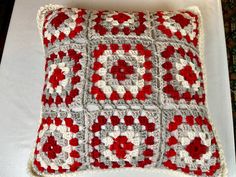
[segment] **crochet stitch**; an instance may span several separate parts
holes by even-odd
[[[42,97],[42,110],[40,124],[32,159],[29,162],[29,171],[32,176],[71,176],[100,169],[107,169],[142,168],[163,171],[167,173],[172,172],[180,176],[221,177],[226,176],[226,168],[222,152],[215,135],[214,129],[209,118],[205,90],[205,85],[203,68],[202,31],[200,11],[196,8],[190,8],[179,11],[133,12],[102,11],[73,8],[67,8],[57,5],[48,5],[38,11],[38,24],[45,52],[45,82]]]

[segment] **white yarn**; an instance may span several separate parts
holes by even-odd
[[[202,64],[203,78],[205,89],[206,92],[207,90],[207,80],[206,73],[205,62],[205,58],[204,51],[205,53],[204,46],[205,42],[204,41],[204,34],[203,19],[201,15],[200,9],[196,6],[194,6],[187,9],[190,10],[195,13],[199,16],[200,24],[199,22],[200,28],[199,48],[200,54],[200,59]],[[208,106],[208,99],[207,95],[209,94],[206,94],[206,104],[208,116],[209,122],[211,123],[216,140],[219,147],[220,158],[222,171],[222,175],[218,177],[227,177],[228,175],[228,171],[227,169],[224,155],[221,143],[220,144],[219,138],[215,129],[215,127],[212,121],[210,111],[209,113]]]
[[[40,33],[40,35],[42,35],[41,33],[43,28],[43,24],[45,19],[45,17],[49,11],[53,11],[55,10],[63,7],[63,5],[49,4],[50,5],[46,5],[42,7],[40,7],[38,11],[36,20],[37,20],[38,29]]]
[[[106,173],[124,171],[133,170],[145,172],[156,172],[168,175],[173,175],[177,177],[194,177],[192,176],[198,177],[195,175],[191,175],[185,174],[182,172],[172,170],[168,169],[154,168],[147,168],[145,169],[141,168],[137,168],[132,167],[132,168],[109,169],[104,170],[96,169],[85,170],[80,172],[69,173],[63,174],[54,174],[42,175],[45,177],[78,177],[78,176],[90,173],[94,174],[101,173]],[[204,76],[204,84],[207,91],[207,82],[205,69],[204,56],[204,39],[203,22],[201,14],[199,8],[195,6],[185,9],[193,12],[199,16],[200,26],[199,45],[200,57],[202,65]],[[38,29],[40,33],[41,38],[43,39],[42,33],[43,25],[45,18],[46,14],[50,11],[51,11],[64,7],[61,5],[54,5],[50,4],[43,7],[42,7],[38,10],[37,19]],[[213,125],[213,131],[215,135],[220,151],[221,165],[222,172],[219,177],[227,177],[227,170],[222,148],[215,130]],[[33,158],[33,152],[28,162],[28,166],[27,168],[28,174],[32,177],[41,177],[35,173],[32,168]],[[210,118],[211,117],[209,112],[208,110],[208,115],[210,123],[212,124],[212,122]],[[207,103],[208,105],[207,98],[207,93],[206,96],[206,105],[208,108]]]

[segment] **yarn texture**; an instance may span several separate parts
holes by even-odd
[[[227,177],[227,172],[224,157],[207,109],[206,82],[204,69],[203,38],[203,30],[201,14],[197,6],[177,11],[135,12],[124,12],[100,10],[90,10],[64,7],[60,5],[47,5],[39,9],[37,20],[45,54],[45,79],[42,96],[42,105],[39,128],[33,153],[28,165],[29,174],[33,177],[70,177],[89,172],[120,170],[128,169],[139,170],[154,170],[178,176],[217,177]]]

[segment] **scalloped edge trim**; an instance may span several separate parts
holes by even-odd
[[[184,173],[180,171],[176,171],[171,169],[155,168],[154,167],[150,168],[144,168],[136,167],[124,168],[106,169],[105,170],[99,169],[92,169],[69,173],[61,174],[42,175],[39,175],[34,172],[32,166],[32,162],[30,159],[28,162],[27,174],[28,173],[30,177],[81,177],[84,175],[89,174],[89,175],[93,174],[98,175],[98,173],[103,174],[110,174],[113,172],[132,171],[134,170],[137,171],[150,173],[151,172],[155,173],[154,172],[162,174],[169,176],[180,177],[198,177],[200,176],[193,175],[189,175]],[[31,153],[31,158],[33,158],[33,156]],[[217,176],[220,177],[222,176]]]
[[[208,89],[207,84],[208,86],[207,77],[205,63],[205,36],[203,24],[203,17],[202,17],[200,9],[196,6],[192,6],[194,7],[187,8],[196,14],[199,18],[199,28],[200,32],[199,39],[199,44],[200,60],[202,64],[203,80],[205,88],[206,96],[205,105],[207,109],[208,119],[210,123],[212,126],[213,132],[215,136],[216,140],[219,149],[221,168],[221,174],[218,176],[221,177],[227,177],[228,175],[228,171],[223,150],[222,145],[220,142],[218,135],[213,122],[212,119],[211,115],[209,111],[208,100],[208,95],[207,93]]]
[[[28,173],[30,177],[77,177],[86,174],[91,173],[89,174],[100,173],[109,173],[115,171],[117,172],[122,171],[137,170],[135,171],[159,172],[163,174],[176,176],[177,177],[198,177],[200,176],[193,175],[189,175],[182,172],[169,169],[157,168],[151,167],[153,168],[143,168],[133,167],[129,168],[109,169],[104,170],[100,169],[92,169],[69,173],[64,174],[40,175],[36,174],[33,170],[32,166],[33,158],[33,153],[31,153],[28,161],[27,168],[27,173]],[[199,47],[200,59],[202,64],[203,80],[205,87],[205,91],[207,91],[207,81],[205,63],[204,37],[205,39],[203,24],[203,20],[200,9],[196,6],[192,6],[182,9],[178,9],[181,10],[188,10],[196,14],[199,18],[199,29],[200,33],[199,38]],[[208,109],[208,95],[206,92],[206,106],[207,110],[208,118],[209,121],[212,126],[215,137],[219,148],[220,158],[221,168],[221,172],[218,177],[227,177],[228,175],[228,171],[222,146],[217,135],[217,132],[213,123],[210,113]],[[51,4],[44,6],[40,7],[37,14],[37,19],[38,29],[40,33],[41,38],[42,38],[42,34],[41,34],[45,17],[46,14],[50,11],[65,7],[63,5]]]
[[[38,29],[40,33],[41,36],[43,34],[41,34],[43,27],[43,22],[44,24],[46,14],[50,11],[56,10],[60,8],[61,8],[65,7],[63,5],[53,4],[49,4],[44,6],[43,6],[38,9],[36,20],[37,22]]]
[[[28,168],[28,173],[30,176],[31,177],[82,177],[83,175],[90,174],[95,174],[95,173],[99,175],[99,174],[102,175],[108,174],[112,175],[112,172],[116,172],[127,171],[137,171],[149,173],[154,173],[154,172],[162,174],[169,176],[178,177],[198,177],[200,176],[193,175],[189,175],[182,172],[169,169],[157,168],[151,167],[153,168],[141,168],[137,167],[125,168],[120,168],[101,170],[103,169],[93,169],[85,170],[78,172],[62,174],[58,174],[46,175],[43,176],[35,174],[33,171],[30,161],[29,160],[28,166],[31,168]]]
[[[45,19],[45,17],[49,11],[57,10],[57,9],[65,7],[63,5],[53,4],[47,4],[49,5],[41,6],[38,10],[36,18],[37,26],[41,41],[41,43],[43,50],[45,56],[45,50],[43,40],[43,33],[42,35],[43,26]]]

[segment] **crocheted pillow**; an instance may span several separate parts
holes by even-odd
[[[138,167],[146,169],[150,168],[161,171],[170,171],[181,176],[187,175],[204,177],[209,176],[218,177],[225,176],[225,163],[214,133],[207,109],[204,77],[203,72],[203,38],[200,14],[198,8],[194,7],[179,11],[135,12],[100,11],[64,7],[56,5],[49,5],[39,9],[38,22],[45,52],[45,82],[42,97],[42,107],[41,120],[33,156],[29,163],[29,169],[32,176],[71,176],[90,171],[101,169],[130,168]]]

